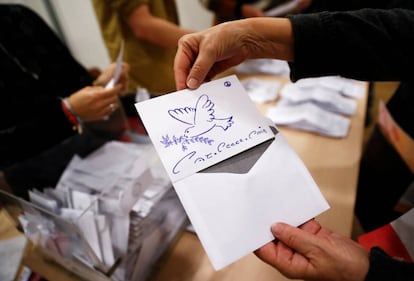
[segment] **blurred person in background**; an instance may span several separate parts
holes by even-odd
[[[92,2],[103,37],[111,58],[115,60],[117,56],[122,39],[125,44],[124,55],[124,59],[131,67],[128,91],[130,93],[135,94],[138,86],[147,89],[152,96],[164,94],[175,90],[175,86],[173,70],[173,62],[177,47],[178,39],[183,35],[192,32],[192,30],[180,27],[176,4],[174,0],[93,0]]]
[[[202,6],[214,13],[215,19],[213,24],[222,23],[227,21],[240,19],[245,18],[265,16],[267,11],[283,4],[286,4],[296,0],[199,0]],[[296,13],[301,11],[309,6],[312,0],[299,0],[293,8],[289,10],[289,13]]]
[[[114,75],[115,64],[111,65],[96,77],[92,76],[71,54],[67,47],[41,17],[24,5],[0,4],[0,111],[0,185],[10,188],[18,195],[26,195],[27,188],[42,187],[56,183],[68,161],[76,153],[83,155],[92,151],[114,136],[97,135],[87,130],[82,126],[84,122],[93,122],[108,119],[121,106],[118,96],[127,88],[129,67],[125,63],[118,83],[111,89],[103,88]]]

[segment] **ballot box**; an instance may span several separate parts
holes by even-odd
[[[164,252],[168,249],[187,222],[186,214],[170,182],[156,156],[150,144],[133,144],[113,141],[107,144],[83,159],[75,155],[63,173],[56,187],[46,187],[29,191],[29,200],[25,200],[4,191],[0,191],[0,205],[10,213],[19,229],[27,236],[35,250],[41,253],[41,257],[51,266],[61,267],[74,276],[74,280],[91,280],[142,281],[147,278]],[[43,268],[37,272],[42,275],[42,270],[47,274],[47,268]],[[28,267],[36,267],[35,261]],[[55,276],[56,280],[62,280]]]

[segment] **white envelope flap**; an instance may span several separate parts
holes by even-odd
[[[253,166],[258,165],[255,163],[259,162],[265,152],[275,139],[271,139],[255,146],[249,149],[220,162],[201,171],[198,173],[228,173],[243,174],[247,174]],[[275,133],[277,135],[277,129]]]

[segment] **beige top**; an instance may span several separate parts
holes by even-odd
[[[153,16],[178,24],[178,16],[175,1],[163,0],[94,0],[92,1],[107,49],[112,60],[116,61],[122,38],[125,42],[124,57],[124,61],[130,64],[130,78],[128,91],[135,93],[137,86],[143,87],[155,95],[175,91],[175,86],[173,68],[173,63],[176,51],[176,48],[166,48],[152,44],[143,40],[137,39],[129,27],[127,21],[128,18],[135,8],[141,5],[147,5]],[[158,35],[163,37],[163,34]]]

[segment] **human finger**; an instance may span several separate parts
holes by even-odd
[[[289,247],[300,253],[305,254],[313,249],[318,244],[316,240],[319,239],[315,235],[317,233],[310,233],[299,228],[291,226],[287,224],[283,223],[277,223],[271,226],[271,230],[274,236]],[[308,228],[315,228],[315,225]]]
[[[174,62],[174,71],[176,79],[176,86],[178,90],[187,88],[194,89],[199,87],[207,78],[208,73],[215,61],[215,53],[211,45],[203,43],[205,39],[203,33],[198,33],[196,34],[189,34],[182,37],[179,41],[177,53]]]
[[[116,84],[114,88],[106,89],[100,87],[95,89],[95,90],[92,94],[93,98],[90,101],[88,107],[91,113],[95,112],[95,114],[100,118],[104,116],[112,114],[119,106],[119,99],[117,94],[122,85]]]
[[[192,89],[196,88],[204,82],[210,80],[220,73],[227,69],[240,63],[249,57],[250,51],[247,46],[251,43],[246,38],[246,29],[247,23],[242,21],[228,23],[223,23],[196,34],[190,34],[182,38],[181,45],[183,50],[179,55],[183,54],[188,58],[186,60],[178,56],[177,69],[182,71],[183,76],[187,75],[186,81],[186,86]],[[183,61],[183,65],[178,64]],[[184,83],[182,79],[179,83]]]
[[[272,266],[282,273],[285,276],[289,278],[298,278],[303,277],[309,267],[309,263],[306,257],[296,252],[285,244],[277,240],[268,243],[255,251],[254,254],[264,262]]]
[[[184,43],[184,40],[190,40],[186,38],[181,38],[178,43],[178,47],[177,52],[174,59],[174,72],[176,88],[177,90],[181,90],[187,88],[186,81],[193,62],[198,53],[191,50],[191,47]]]
[[[110,96],[111,97],[107,98],[106,99],[101,101],[102,107],[103,108],[102,111],[103,111],[105,115],[110,115],[116,111],[120,106],[119,102],[119,98],[116,96]]]
[[[279,231],[278,228],[286,225],[287,224],[282,224],[282,226],[279,226],[279,224],[272,225],[272,232],[276,237],[273,241],[268,243],[255,251],[255,254],[261,258],[264,261],[270,264],[280,266],[281,263],[290,261],[296,250],[288,246],[277,238],[274,232],[275,232],[275,229]],[[302,230],[311,233],[315,233],[320,229],[320,225],[313,219],[306,222],[300,226]]]
[[[121,84],[117,84],[113,86],[115,87],[109,88],[105,88],[99,87],[96,91],[97,98],[108,103],[113,102],[117,99],[118,99],[118,96],[121,92],[123,86]]]
[[[273,224],[271,229],[273,234],[276,238],[273,247],[270,243],[259,249],[255,253],[258,257],[268,264],[273,266],[285,276],[291,279],[307,279],[313,275],[315,269],[308,255],[312,248],[316,247],[312,238],[316,235],[310,232],[312,232],[318,229],[316,221],[311,220],[301,226],[303,229],[298,228],[282,223]],[[301,249],[301,244],[306,242],[310,244]],[[309,239],[312,242],[308,242]]]
[[[114,76],[117,65],[116,63],[111,63],[99,76],[93,83],[94,86],[100,86],[105,87]],[[124,62],[122,62],[121,71],[120,75],[118,79],[117,84],[123,84],[123,88],[121,89],[124,89],[126,84],[129,79],[129,71],[130,67],[128,63]]]
[[[274,240],[262,246],[254,251],[254,254],[258,257],[263,261],[269,264],[270,264],[274,261],[277,260],[277,245],[278,241],[276,240]]]
[[[255,250],[254,253],[257,256],[265,262],[273,265],[279,263],[279,259],[289,257],[293,254],[293,250],[288,248],[282,243],[276,239]],[[281,255],[283,252],[283,256]]]
[[[102,110],[101,115],[103,116],[102,119],[104,120],[108,120],[113,113],[119,108],[119,103],[117,102],[115,103],[111,103],[106,107]]]
[[[225,59],[215,62],[209,71],[205,80],[209,80],[214,78],[216,75],[221,73],[227,70],[232,67],[237,65],[244,61],[246,58],[245,54],[241,52],[236,52],[235,55]]]
[[[76,114],[83,120],[86,121],[98,120],[111,113],[119,107],[118,103],[119,99],[117,94],[121,86],[117,85],[113,88],[109,89],[105,89],[99,86],[94,86],[86,87],[73,94],[69,97],[69,101]]]
[[[314,219],[312,219],[308,221],[299,226],[299,228],[310,233],[314,234],[318,233],[321,229],[322,228],[320,224]]]
[[[93,83],[94,86],[100,86],[104,87],[110,80],[112,77],[114,73],[115,67],[116,66],[115,63],[111,63],[105,70],[104,69],[101,73]]]

